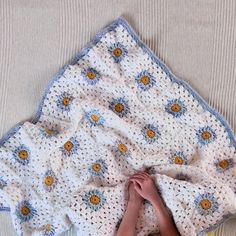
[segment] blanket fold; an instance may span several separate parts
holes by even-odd
[[[146,168],[154,176],[157,187],[167,207],[173,216],[177,227],[181,235],[189,236],[200,235],[215,228],[225,220],[236,213],[236,141],[232,130],[224,117],[211,107],[207,103],[189,84],[177,78],[170,70],[141,40],[129,24],[122,16],[97,33],[94,40],[78,53],[71,63],[63,67],[49,83],[40,102],[36,115],[31,121],[21,122],[6,134],[0,141],[0,211],[9,211],[15,228],[18,235],[28,235],[53,236],[68,230],[73,223],[78,229],[79,235],[84,236],[92,235],[103,236],[114,236],[127,206],[127,178],[138,170]],[[145,236],[155,234],[159,232],[155,213],[151,204],[146,200],[141,209],[136,228],[138,236]]]

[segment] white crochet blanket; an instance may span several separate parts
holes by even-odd
[[[49,84],[40,103],[37,114],[31,122],[20,122],[2,138],[0,149],[0,211],[10,211],[15,229],[19,235],[36,235],[53,236],[67,230],[73,224],[77,227],[80,236],[114,236],[127,204],[126,180],[130,175],[143,168],[148,168],[155,177],[157,186],[166,205],[172,213],[174,220],[181,235],[199,235],[216,227],[227,218],[236,213],[236,143],[233,133],[225,119],[208,105],[187,83],[176,78],[167,67],[140,39],[124,18],[120,17],[98,33],[93,41],[83,49],[71,63],[65,66]],[[158,233],[157,219],[150,203],[146,202],[140,211],[137,227],[138,236]]]

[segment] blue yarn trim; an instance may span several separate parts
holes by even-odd
[[[22,121],[20,122],[13,127],[5,134],[3,136],[0,140],[0,146],[2,146],[6,140],[7,140],[17,132],[25,122],[26,121]]]
[[[231,219],[236,218],[236,214],[226,214],[228,215],[224,215],[223,218],[214,225],[210,227],[209,227],[206,229],[202,231],[197,235],[199,236],[205,236],[206,234],[215,230],[222,224],[227,220]]]
[[[10,207],[6,207],[2,206],[0,208],[0,212],[3,211],[10,212],[10,210],[11,212]]]
[[[77,63],[77,61],[87,54],[92,47],[98,43],[105,34],[113,30],[120,25],[121,25],[125,28],[135,41],[143,50],[145,52],[152,58],[152,60],[156,62],[172,81],[178,84],[183,86],[201,105],[205,110],[207,110],[217,118],[225,128],[228,134],[230,141],[230,145],[236,149],[236,140],[233,131],[228,123],[224,117],[217,111],[210,106],[188,83],[184,81],[177,78],[171,71],[164,62],[161,61],[148,46],[144,43],[125,19],[121,16],[117,18],[117,19],[97,33],[94,39],[90,42],[81,50],[79,52],[68,64],[62,67],[59,71],[49,82],[38,105],[38,109],[35,114],[30,123],[36,124],[41,116],[44,100],[54,82],[61,78],[68,67]],[[0,140],[0,147],[12,134],[12,133],[16,132],[24,122],[21,122],[7,132]]]
[[[178,84],[183,86],[201,105],[205,110],[207,110],[217,118],[225,128],[228,134],[230,141],[230,145],[236,149],[236,140],[233,131],[228,123],[224,117],[217,111],[210,106],[188,83],[177,78],[166,65],[165,63],[160,60],[148,46],[144,43],[125,19],[121,16],[114,21],[106,27],[96,34],[95,38],[89,43],[76,55],[74,59],[71,60],[70,63],[62,67],[59,71],[49,82],[38,105],[38,109],[35,114],[30,123],[36,124],[41,116],[44,100],[54,82],[61,78],[69,65],[73,65],[85,55],[87,54],[92,47],[98,43],[105,34],[113,30],[118,26],[121,25],[125,28],[135,41],[143,50],[145,52],[151,57],[153,61],[157,63],[159,67],[163,70],[172,81]],[[20,122],[15,126],[8,131],[0,140],[0,146],[16,132],[19,130],[21,126],[24,122]],[[202,235],[207,232],[215,229],[227,219],[231,216],[236,217],[236,213],[235,215],[229,214],[231,215],[224,216],[222,220],[216,225],[206,230],[202,231],[199,235]],[[11,209],[3,206],[3,210],[4,209],[8,211]]]

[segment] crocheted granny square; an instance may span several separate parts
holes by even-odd
[[[98,33],[93,41],[86,46],[82,51],[51,80],[43,95],[36,115],[32,120],[19,123],[2,138],[0,144],[0,210],[10,212],[14,226],[18,235],[37,235],[52,236],[68,230],[74,223],[81,235],[111,236],[115,234],[126,208],[127,202],[127,194],[126,183],[129,176],[143,168],[149,168],[156,181],[157,186],[166,205],[172,214],[179,232],[185,236],[199,235],[215,228],[227,218],[235,214],[236,210],[236,142],[233,132],[222,115],[208,105],[204,99],[187,83],[177,78],[170,70],[140,39],[125,19],[120,17]],[[137,235],[142,236],[158,232],[157,220],[152,205],[146,201],[137,220]]]

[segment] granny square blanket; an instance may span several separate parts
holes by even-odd
[[[40,102],[37,113],[31,121],[21,122],[12,129],[0,140],[0,210],[10,212],[17,235],[29,235],[52,236],[68,230],[74,223],[80,236],[114,236],[126,209],[128,196],[127,189],[127,178],[139,170],[147,169],[154,176],[156,184],[166,206],[171,213],[181,235],[187,236],[200,235],[215,228],[227,218],[236,215],[236,141],[232,130],[222,115],[208,105],[206,101],[187,83],[177,78],[170,70],[141,40],[129,24],[123,17],[120,17],[96,34],[95,39],[79,52],[77,56],[56,75],[49,83]],[[152,235],[158,233],[157,219],[152,205],[146,200],[141,209],[136,228],[138,236]]]

